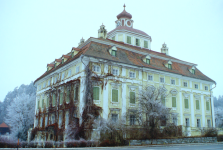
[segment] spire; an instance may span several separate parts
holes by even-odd
[[[165,41],[163,45],[162,43],[161,53],[163,53],[167,55],[169,55],[168,50],[168,48],[166,44],[165,45]]]
[[[124,4],[123,6],[125,11],[125,9],[126,5]]]
[[[106,31],[104,24],[103,26],[103,22],[102,25],[101,25],[99,30],[98,31],[98,38],[101,38],[106,39],[107,37],[107,29]]]

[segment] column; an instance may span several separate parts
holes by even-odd
[[[120,117],[123,117],[125,121],[126,121],[124,117],[126,114],[126,108],[127,110],[126,105],[126,83],[122,83],[122,116]]]
[[[107,85],[105,80],[107,79],[104,79],[104,83],[103,96],[103,118],[107,120],[108,118],[108,112],[109,114],[108,105],[108,87],[109,83],[107,83]]]
[[[80,96],[79,111],[79,124],[83,123],[82,122],[82,118],[81,118],[83,111],[84,107],[84,103],[85,95],[84,96],[85,92],[85,78],[87,77],[82,77],[80,80],[80,94],[79,92]]]
[[[212,118],[212,123],[213,123],[212,127],[215,127],[215,120],[214,109],[213,96],[211,96],[211,104]]]
[[[204,103],[204,98],[202,93],[201,96],[201,102],[202,116],[202,127],[205,127],[205,110],[204,112],[205,108]]]
[[[193,94],[192,91],[190,95],[191,105],[191,117],[192,127],[195,127],[194,118],[194,105]]]
[[[183,125],[183,107],[182,103],[183,105],[182,98],[182,92],[180,90],[179,94],[180,98],[180,120],[181,124],[179,125]]]

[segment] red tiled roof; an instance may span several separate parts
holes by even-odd
[[[72,50],[80,51],[80,49],[78,48],[72,47]]]
[[[10,127],[8,126],[3,122],[4,123],[0,124],[0,127],[3,128]]]
[[[65,55],[62,56],[65,58],[69,58],[71,56]]]
[[[119,26],[117,27],[111,31],[107,33],[110,34],[115,31],[118,30],[126,30],[140,34],[144,35],[149,36],[148,34],[140,30],[132,28],[132,27],[123,26]]]
[[[62,61],[61,59],[55,59],[55,61],[59,62],[63,62]]]
[[[47,64],[47,66],[52,67],[54,67],[54,64]]]
[[[126,18],[131,19],[132,17],[133,16],[129,13],[125,11],[125,8],[118,16],[117,14],[117,19],[124,18]]]

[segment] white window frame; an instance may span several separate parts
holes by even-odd
[[[171,83],[172,85],[176,85],[176,80],[172,79],[171,78]]]
[[[139,38],[135,38],[135,45],[140,47],[141,43],[140,44],[140,39]],[[138,46],[137,44],[136,40],[137,41],[138,39]]]
[[[198,84],[194,84],[195,88],[195,89],[199,89]]]
[[[160,77],[160,83],[166,83],[165,82],[165,78],[164,77]],[[163,82],[162,81],[163,78]]]
[[[96,72],[101,72],[101,70],[100,66],[96,65],[93,65],[93,71]]]
[[[115,113],[111,114],[111,118],[112,122],[117,123],[118,121],[118,119],[119,115],[117,114],[113,114]],[[115,121],[113,119],[113,115],[117,117]]]
[[[112,73],[113,75],[118,76],[119,74],[119,69],[113,68],[112,69]],[[114,73],[115,72],[117,73]]]
[[[186,127],[190,127],[190,119],[189,118],[185,118],[185,121]]]
[[[187,82],[183,82],[183,86],[186,87],[188,87],[188,83]]]
[[[136,76],[135,72],[131,71],[129,73],[129,77],[132,78],[136,78]],[[131,75],[132,73],[132,77]]]
[[[61,76],[61,80],[63,80],[65,77],[65,73],[63,72]]]
[[[143,48],[147,48],[148,50],[149,46],[149,41],[145,40],[144,39]],[[147,42],[147,47],[145,47],[145,42]]]
[[[51,82],[50,78],[48,81],[48,86],[50,86]]]
[[[77,66],[76,69],[76,73],[79,73],[80,70],[80,66]]]
[[[119,88],[115,88],[111,88],[111,102],[114,103],[119,103]],[[112,99],[112,91],[113,89],[116,90],[118,90],[118,101],[117,102],[113,102]]]
[[[68,77],[70,77],[72,73],[72,70],[70,68],[68,71]]]
[[[205,86],[205,90],[208,91],[208,86]]]
[[[154,81],[153,80],[153,75],[148,74],[148,76],[147,77],[149,81]],[[150,79],[151,76],[151,80]]]

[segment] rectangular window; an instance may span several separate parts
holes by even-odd
[[[47,97],[46,106],[49,107],[49,96]]]
[[[57,77],[54,77],[54,83],[58,82],[57,81]]]
[[[176,127],[177,125],[177,117],[173,117],[173,123]]]
[[[118,90],[116,89],[112,89],[112,102],[118,102]]]
[[[43,117],[41,117],[40,120],[40,127],[42,127],[43,121]]]
[[[135,104],[135,92],[130,92],[130,103],[131,103]]]
[[[186,123],[186,127],[189,127],[190,125],[189,118],[185,118]]]
[[[195,69],[192,69],[192,74],[195,74]]]
[[[53,114],[51,117],[51,124],[54,124],[55,122],[55,116]]]
[[[205,90],[208,90],[208,86],[205,86]]]
[[[62,73],[61,81],[62,80],[65,78],[65,73]]]
[[[55,106],[56,98],[56,94],[53,94],[52,106]]]
[[[165,107],[165,98],[162,94],[161,98],[161,102]]]
[[[136,46],[140,46],[140,39],[137,39],[136,37]]]
[[[207,125],[210,129],[211,125],[211,122],[209,118],[207,121]]]
[[[63,101],[63,92],[61,92],[60,95],[60,105],[62,105]]]
[[[76,73],[78,73],[80,69],[80,67],[78,65],[76,68]]]
[[[148,80],[153,81],[153,76],[152,75],[148,75]]]
[[[144,48],[148,48],[148,41],[144,41]]]
[[[69,113],[67,111],[65,118],[65,127],[66,129],[69,123]]]
[[[164,83],[164,78],[162,77],[160,77],[160,82],[163,83]]]
[[[209,103],[210,102],[206,101],[206,110],[209,111],[210,109]]]
[[[112,51],[111,55],[114,56],[116,56],[116,52],[118,52],[116,50],[112,50]]]
[[[48,82],[48,86],[50,86],[50,82],[51,80],[49,78]]]
[[[168,69],[172,69],[172,64],[168,64]]]
[[[118,120],[118,114],[112,114],[112,122],[116,123]]]
[[[66,102],[69,103],[70,101],[70,89],[67,89],[66,98]]]
[[[70,77],[72,73],[72,72],[71,68],[68,72],[68,77]]]
[[[76,88],[74,90],[74,100],[78,100],[78,86],[76,86]]]
[[[39,109],[40,105],[40,100],[38,100],[37,109]]]
[[[198,84],[195,84],[195,89],[198,89]]]
[[[131,44],[131,37],[129,36],[127,36],[127,43],[130,44]]]
[[[187,82],[183,82],[184,87],[187,87]]]
[[[44,108],[44,99],[42,99],[42,108]]]
[[[199,104],[199,100],[196,100],[196,109],[199,110],[200,108]]]
[[[129,77],[131,78],[135,78],[135,72],[131,72],[130,70]]]
[[[47,126],[48,122],[48,116],[45,116],[45,128]]]
[[[100,70],[99,66],[94,66],[93,69],[94,72],[100,72]]]
[[[59,127],[63,126],[62,125],[62,114],[60,112],[59,117]]]
[[[149,64],[150,64],[150,59],[146,58],[146,63]]]
[[[115,36],[113,36],[112,39],[113,40],[115,41]]]
[[[185,109],[189,109],[189,103],[188,99],[184,99]]]
[[[200,119],[197,119],[197,127],[200,128],[201,126]]]
[[[119,76],[118,75],[118,69],[113,69],[112,71],[113,75]]]
[[[46,86],[46,82],[43,83],[43,88],[47,87]]]
[[[136,121],[135,115],[130,115],[130,125],[135,125],[135,119]]]
[[[175,80],[171,79],[171,84],[174,85],[175,85]]]
[[[172,97],[172,107],[176,107],[176,97]]]
[[[99,100],[99,87],[93,87],[93,100]]]

